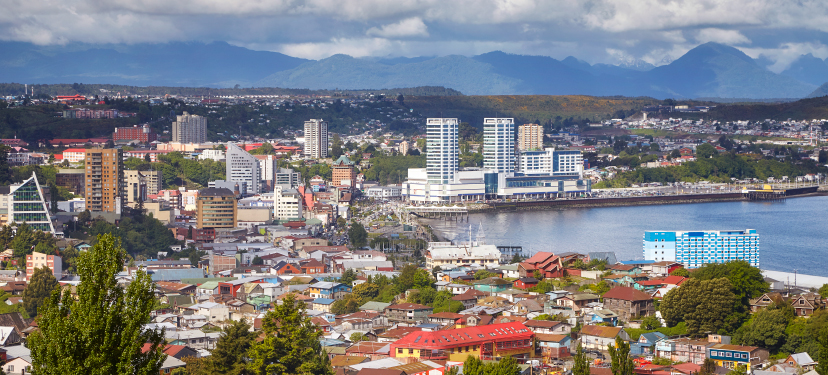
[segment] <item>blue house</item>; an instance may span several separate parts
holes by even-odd
[[[618,321],[618,315],[614,312],[610,310],[606,309],[599,310],[593,311],[591,319],[589,321],[593,324],[604,323],[608,323],[615,327]]]
[[[656,343],[664,339],[666,339],[666,335],[660,332],[650,332],[642,334],[637,342],[631,343],[630,348],[630,354],[639,355],[652,355],[655,353]]]

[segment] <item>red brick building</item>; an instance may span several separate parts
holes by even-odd
[[[157,134],[147,124],[140,127],[136,125],[132,127],[120,127],[116,128],[113,134],[113,142],[124,141],[137,141],[143,143],[149,143],[157,140]]]

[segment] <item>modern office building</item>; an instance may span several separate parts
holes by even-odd
[[[543,148],[543,127],[538,124],[525,124],[520,126],[519,125],[518,136],[518,148],[522,151],[539,150]]]
[[[157,134],[146,123],[142,126],[135,125],[132,127],[120,127],[116,128],[113,134],[113,140],[116,144],[120,141],[136,141],[142,143],[149,143],[157,140]]]
[[[87,149],[85,153],[85,186],[86,192],[85,197],[87,210],[94,212],[106,212],[121,213],[126,198],[125,187],[123,158],[122,149]]]
[[[256,194],[261,192],[260,188],[261,178],[260,164],[258,159],[233,143],[228,143],[226,154],[226,177],[227,181],[238,181],[247,183],[247,190],[243,193],[248,194]]]
[[[457,118],[428,118],[426,126],[427,134],[427,142],[426,146],[428,183],[433,184],[449,184],[455,182],[455,176],[458,170],[459,162],[458,129],[459,122]]]
[[[274,218],[280,220],[285,220],[301,218],[303,217],[303,201],[302,196],[296,189],[284,188],[280,185],[277,185],[274,191]]]
[[[580,178],[583,174],[583,157],[581,151],[575,150],[555,150],[553,147],[542,150],[524,151],[520,151],[518,158],[518,173],[525,175],[568,176]]]
[[[197,203],[197,229],[210,228],[235,228],[237,220],[237,211],[236,198],[233,192],[227,189],[211,188],[207,188],[199,191]]]
[[[483,126],[483,135],[484,139],[483,148],[483,166],[487,171],[502,173],[513,173],[515,169],[515,155],[514,118],[485,118]]]
[[[59,169],[56,175],[56,185],[65,188],[71,192],[83,196],[85,193],[85,169]]]
[[[279,186],[283,188],[296,188],[300,184],[301,178],[300,173],[296,172],[292,169],[288,168],[279,168],[275,171],[274,178],[274,187]]]
[[[331,182],[332,186],[355,186],[357,173],[354,167],[354,162],[350,160],[346,155],[341,155],[332,165],[332,177]]]
[[[177,116],[177,120],[172,125],[172,142],[177,143],[202,143],[207,142],[207,121],[206,117],[195,115],[191,115],[186,111],[181,115]]]
[[[304,137],[305,141],[304,148],[304,154],[305,158],[318,159],[328,158],[328,134],[327,123],[321,119],[312,119],[304,122]]]
[[[704,231],[648,231],[644,233],[643,244],[644,260],[671,261],[682,263],[688,268],[697,268],[708,263],[724,263],[735,260],[745,260],[755,267],[760,266],[759,251],[759,237],[756,230],[752,229],[744,230]]]
[[[0,216],[5,218],[2,224],[10,224],[14,223],[21,224],[24,222],[34,230],[39,230],[44,232],[55,233],[55,231],[42,189],[34,172],[31,177],[21,183],[8,186],[0,186],[0,200],[2,200],[0,207]]]

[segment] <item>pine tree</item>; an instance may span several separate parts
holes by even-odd
[[[38,310],[51,295],[53,291],[59,287],[57,280],[50,269],[46,267],[42,267],[34,270],[34,272],[22,294],[24,307],[27,313],[31,317],[36,317]]]
[[[219,339],[209,358],[213,373],[224,374],[241,374],[245,373],[246,360],[245,362],[246,353],[256,337],[256,333],[250,331],[250,325],[243,321],[234,321],[233,323],[224,328],[223,334]]]
[[[322,351],[319,339],[323,334],[311,321],[309,317],[304,316],[305,305],[302,301],[297,303],[293,295],[289,295],[282,300],[282,304],[267,313],[262,322],[262,326],[265,336],[263,341],[253,344],[248,353],[250,361],[247,367],[252,372],[259,375],[272,374],[301,374],[330,375],[334,374],[327,355]]]
[[[165,357],[162,351],[163,335],[160,331],[144,331],[143,326],[151,321],[150,313],[154,304],[154,286],[150,276],[141,270],[136,273],[133,280],[126,289],[119,285],[114,276],[123,268],[126,255],[118,240],[112,234],[98,235],[98,241],[89,251],[80,255],[77,261],[77,272],[81,280],[76,289],[77,300],[69,293],[53,293],[41,308],[38,323],[40,329],[29,337],[33,373],[42,375],[59,374],[136,374],[149,375],[158,373]],[[145,353],[141,350],[146,342],[151,346]]]
[[[607,349],[611,358],[611,368],[613,375],[633,375],[634,366],[630,352],[630,345],[620,338],[620,336],[616,336],[615,346],[609,344]]]
[[[590,375],[590,367],[589,360],[586,355],[580,342],[576,349],[576,354],[574,357],[574,364],[572,370],[572,375]]]

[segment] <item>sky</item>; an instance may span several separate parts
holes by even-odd
[[[800,55],[810,53],[819,58],[828,58],[828,0],[605,0],[568,1],[552,0],[212,0],[0,0],[0,40],[32,42],[40,45],[69,44],[76,42],[96,44],[189,41],[222,41],[257,50],[275,51],[302,58],[319,59],[340,53],[357,57],[440,56],[456,54],[469,56],[496,50],[523,55],[543,55],[561,59],[571,55],[590,63],[617,63],[641,60],[656,65],[668,63],[701,43],[714,41],[736,47],[754,58],[762,58],[774,72],[783,70]]]

